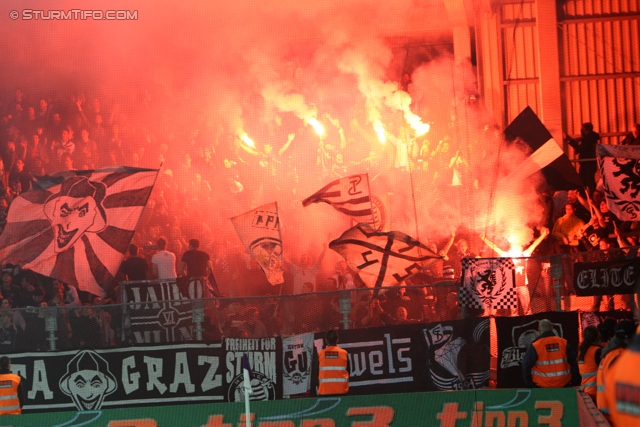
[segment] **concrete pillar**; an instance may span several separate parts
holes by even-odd
[[[556,0],[536,0],[537,55],[537,59],[539,78],[539,93],[540,99],[538,115],[558,143],[562,145],[562,106],[561,93],[557,19]]]

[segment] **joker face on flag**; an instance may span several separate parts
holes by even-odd
[[[34,184],[34,189],[22,194],[12,202],[7,219],[7,225],[0,238],[0,259],[4,263],[12,263],[36,272],[59,280],[95,295],[104,296],[106,288],[112,285],[115,276],[133,235],[139,219],[150,195],[159,170],[128,168],[123,167],[88,171],[66,171],[42,178]]]
[[[362,280],[370,287],[394,286],[439,260],[440,256],[418,241],[400,231],[378,232],[367,224],[361,223],[344,232],[339,238],[331,242],[329,247],[340,254],[354,270],[358,271]]]
[[[284,282],[283,270],[283,256],[282,243],[280,232],[278,211],[276,202],[264,205],[238,216],[230,218],[243,244],[254,260],[256,260],[265,274],[270,284],[275,285],[280,284]]]
[[[605,198],[610,211],[622,221],[640,221],[640,146],[618,146],[598,144],[596,150],[598,164],[602,177]]]

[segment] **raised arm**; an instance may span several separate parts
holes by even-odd
[[[526,257],[530,257],[531,255],[539,245],[550,233],[549,229],[543,226],[540,230],[540,236],[523,252],[523,256]]]
[[[447,255],[453,244],[455,239],[455,230],[451,232],[451,236],[444,248],[441,250],[439,254],[444,257],[445,261],[449,259]]]
[[[288,139],[287,141],[279,151],[278,149],[278,155],[282,156],[287,149],[288,149],[295,137],[295,133],[292,133],[288,134]]]
[[[481,232],[480,237],[480,238],[484,243],[501,257],[505,257],[508,256],[508,253],[500,248],[494,243],[487,239],[485,234]]]

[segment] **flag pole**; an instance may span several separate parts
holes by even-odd
[[[246,427],[251,427],[251,422],[250,413],[251,415],[250,408],[250,401],[249,397],[247,393],[248,391],[245,385],[245,413]]]
[[[416,202],[413,178],[412,169],[411,165],[409,163],[408,170],[410,179],[410,183],[413,205],[414,216],[415,228],[415,239],[420,242],[420,238],[418,224],[418,220]],[[420,246],[418,246],[418,255],[422,257],[422,252]],[[422,264],[420,267],[423,268]]]
[[[245,406],[245,422],[246,427],[251,427],[250,395],[252,394],[251,380],[252,372],[251,367],[249,361],[248,354],[245,352],[242,357],[243,379],[244,396]]]

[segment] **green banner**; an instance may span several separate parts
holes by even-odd
[[[499,390],[474,390],[455,392],[435,392],[382,395],[330,397],[251,402],[252,427],[383,427],[388,426],[411,427],[481,427],[574,426],[579,425],[576,389],[503,389]],[[59,412],[0,417],[0,426],[29,427],[202,427],[245,427],[245,410],[244,403],[226,403],[125,408],[78,412]]]

